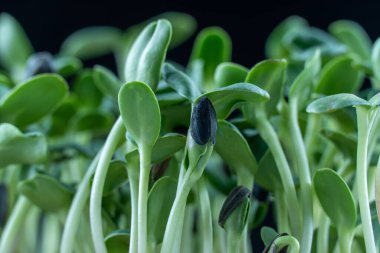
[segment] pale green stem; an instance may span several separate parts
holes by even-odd
[[[240,250],[240,246],[241,234],[238,233],[232,230],[228,230],[227,233],[227,253],[237,253],[242,251],[238,250],[239,248]]]
[[[105,143],[100,156],[98,165],[97,165],[91,190],[90,201],[90,218],[92,237],[93,242],[96,253],[107,253],[106,247],[104,242],[104,238],[102,224],[102,196],[103,192],[104,184],[109,166],[112,156],[116,149],[120,141],[123,137],[125,130],[123,123],[121,118],[119,117],[115,123]]]
[[[277,229],[279,233],[290,233],[290,230],[287,221],[288,221],[287,216],[288,218],[285,201],[284,194],[282,191],[278,190],[276,190],[274,195],[276,196],[275,200],[275,211],[277,222]]]
[[[351,247],[353,238],[353,234],[352,231],[344,229],[338,231],[338,240],[340,251],[340,253],[351,253]],[[375,253],[374,251],[373,253]]]
[[[298,253],[300,252],[300,248],[299,243],[294,237],[290,236],[280,236],[282,237],[278,237],[272,245],[271,248],[273,251],[274,252],[278,252],[277,249],[281,249],[287,246],[288,246],[288,248],[287,253]],[[269,252],[272,252],[270,249]]]
[[[60,253],[71,253],[73,250],[73,246],[80,220],[82,219],[82,216],[80,215],[83,211],[89,196],[90,190],[90,181],[94,173],[99,159],[100,152],[94,159],[90,165],[83,179],[80,184],[70,207],[64,227],[62,238],[60,246]]]
[[[364,239],[367,253],[375,253],[376,249],[373,231],[372,226],[371,215],[369,205],[368,193],[367,182],[367,163],[368,159],[367,155],[368,141],[369,133],[368,135],[369,126],[368,111],[369,109],[363,106],[356,106],[357,113],[358,131],[357,163],[357,173],[356,178],[358,190],[358,195],[360,212],[363,228]]]
[[[333,162],[336,154],[336,150],[333,143],[326,143],[326,147],[321,158],[319,163],[316,169],[323,168],[330,168],[333,166]]]
[[[318,120],[320,119],[320,115],[316,114],[308,114],[307,119],[307,123],[304,140],[306,150],[308,159],[309,160],[311,164],[315,162],[313,157],[315,149],[317,139],[318,135]]]
[[[187,205],[186,208],[185,215],[184,219],[183,232],[181,240],[182,249],[181,253],[193,253],[194,251],[194,239],[193,232],[194,218],[195,206],[191,205]]]
[[[272,126],[267,119],[266,115],[260,115],[258,110],[257,113],[257,117],[256,126],[260,134],[264,140],[267,144],[273,155],[276,164],[279,170],[280,177],[283,184],[285,195],[286,200],[286,204],[290,218],[292,230],[293,234],[299,237],[301,228],[300,220],[301,214],[294,183],[289,165],[277,135]]]
[[[305,146],[302,138],[302,134],[299,126],[298,119],[297,101],[292,100],[290,104],[290,124],[289,128],[293,146],[294,154],[296,161],[297,166],[300,180],[301,194],[302,203],[303,219],[301,246],[301,252],[311,252],[311,249],[313,237],[313,231],[314,227],[313,222],[313,204],[312,185],[310,173],[310,169],[307,155]]]
[[[182,181],[182,183],[178,190],[172,207],[170,213],[166,227],[163,241],[161,251],[161,253],[177,253],[179,249],[175,249],[178,247],[178,237],[181,238],[183,220],[185,211],[186,201],[191,188],[192,183],[190,181],[190,170],[187,171]]]
[[[137,222],[138,217],[138,213],[137,209],[138,203],[138,190],[139,184],[138,182],[139,178],[138,171],[138,167],[136,168],[134,164],[130,163],[129,163],[127,167],[129,183],[130,187],[131,209],[131,223],[130,234],[129,253],[137,253],[138,251],[138,220]]]
[[[149,180],[151,161],[151,148],[146,147],[143,145],[139,149],[140,163],[140,171],[139,182],[138,189],[139,187],[138,198],[138,214],[137,218],[138,222],[138,252],[147,252],[147,210],[148,196]]]
[[[212,222],[210,202],[209,196],[206,185],[204,179],[201,178],[197,183],[198,202],[200,213],[200,227],[199,225],[200,230],[200,234],[202,249],[200,252],[206,253],[213,252],[213,235]]]
[[[24,223],[25,218],[28,216],[27,214],[32,204],[28,201],[26,197],[20,196],[17,201],[15,206],[7,223],[6,224],[0,240],[0,252],[5,253],[10,252],[14,252],[13,247],[15,246],[16,242],[17,235],[21,228]]]
[[[329,231],[330,223],[329,219],[325,213],[323,212],[321,212],[321,216],[319,220],[319,225],[317,235],[317,253],[324,253],[328,252],[329,246]]]

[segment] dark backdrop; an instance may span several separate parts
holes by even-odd
[[[135,24],[160,13],[171,10],[187,12],[197,19],[199,28],[215,25],[221,26],[230,34],[233,44],[233,60],[246,66],[250,67],[256,62],[264,58],[264,48],[265,40],[273,28],[282,20],[288,16],[296,14],[304,17],[313,25],[324,29],[333,21],[339,19],[351,19],[360,23],[367,31],[372,39],[376,39],[380,34],[380,2],[361,1],[351,2],[347,0],[343,2],[327,1],[309,2],[297,0],[279,0],[243,1],[239,0],[215,1],[188,1],[184,0],[160,1],[126,0],[118,2],[114,0],[94,1],[70,1],[66,0],[36,1],[0,0],[0,11],[5,11],[15,16],[25,29],[37,51],[49,51],[53,53],[58,51],[60,44],[67,35],[80,28],[91,25],[112,25],[122,28],[126,28],[131,24]],[[191,51],[192,40],[169,53],[169,57],[181,63],[186,63]]]
[[[264,49],[265,41],[272,29],[282,20],[290,15],[300,15],[307,19],[311,25],[324,29],[332,22],[338,19],[349,19],[359,22],[366,30],[373,40],[380,36],[380,2],[360,1],[345,1],[339,2],[327,1],[309,2],[297,0],[268,0],[256,1],[252,0],[248,2],[233,0],[228,0],[224,2],[196,1],[179,0],[175,1],[157,1],[127,0],[119,2],[113,0],[97,1],[72,1],[54,0],[43,2],[37,1],[0,0],[0,12],[4,11],[10,13],[21,23],[37,51],[49,51],[55,54],[59,49],[60,45],[64,38],[77,29],[92,25],[110,25],[125,29],[130,25],[143,21],[150,17],[166,11],[180,11],[189,13],[197,19],[199,30],[204,27],[217,25],[222,27],[230,34],[233,44],[233,60],[248,67],[252,66],[258,61],[264,59]],[[190,41],[170,52],[169,58],[185,65],[192,49],[193,37]],[[103,57],[93,62],[87,62],[90,66],[96,62],[114,68],[113,57]],[[258,230],[253,233],[255,252],[261,252],[262,246]],[[266,224],[270,225],[271,221],[267,219]]]

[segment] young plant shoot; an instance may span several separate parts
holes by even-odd
[[[340,20],[333,22],[326,31],[309,25],[303,17],[293,16],[286,19],[273,29],[263,49],[267,58],[246,66],[231,61],[234,55],[232,40],[222,27],[209,27],[198,32],[195,19],[190,15],[178,12],[167,12],[123,29],[110,26],[91,26],[75,31],[65,39],[57,52],[36,52],[20,23],[8,13],[0,13],[0,253],[20,252],[103,253],[127,252],[132,253],[260,253],[376,253],[380,252],[380,79],[380,38],[373,43],[362,27],[354,21]],[[167,52],[192,38],[193,42],[191,56],[187,62],[175,62]],[[116,66],[102,66],[102,57],[111,54],[116,59]]]

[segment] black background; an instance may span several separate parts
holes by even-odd
[[[0,10],[12,14],[23,26],[37,51],[49,51],[56,54],[64,38],[77,29],[92,25],[111,25],[126,29],[129,25],[138,23],[148,18],[166,11],[180,11],[189,13],[197,19],[199,29],[209,26],[221,26],[230,34],[233,44],[233,60],[248,67],[265,57],[264,52],[265,41],[273,28],[282,20],[290,15],[299,15],[307,19],[311,25],[326,29],[330,23],[338,19],[351,19],[360,23],[367,31],[373,40],[380,36],[380,1],[344,1],[340,2],[332,1],[320,1],[316,2],[280,0],[244,1],[235,0],[219,1],[187,1],[183,0],[171,1],[154,1],[132,0],[117,1],[113,0],[91,1],[34,1],[0,0]],[[169,53],[169,58],[185,65],[192,49],[193,37],[190,41]],[[106,66],[112,63],[108,59],[99,59],[106,62]]]
[[[44,2],[34,1],[0,0],[0,12],[8,12],[18,20],[24,28],[36,51],[48,51],[54,54],[58,52],[62,41],[71,33],[85,26],[102,25],[110,25],[125,29],[130,25],[135,24],[166,11],[181,11],[192,15],[198,20],[198,30],[208,26],[221,26],[230,34],[233,44],[233,61],[237,62],[248,67],[265,58],[264,51],[265,40],[276,25],[285,18],[291,15],[299,15],[307,19],[311,25],[324,29],[332,22],[339,19],[349,19],[359,22],[365,29],[373,40],[380,36],[380,1],[322,1],[314,2],[281,0],[245,1],[228,0],[224,2],[196,1],[179,0],[175,1],[151,1],[133,0],[118,2],[113,0],[97,1],[48,1]],[[169,52],[168,58],[185,65],[190,54],[194,37],[190,41]],[[98,63],[115,68],[111,55],[87,63],[88,67]],[[261,252],[262,246],[258,230],[253,235],[255,252]],[[272,224],[267,219],[266,224]]]

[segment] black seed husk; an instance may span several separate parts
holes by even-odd
[[[191,122],[190,127],[191,135],[195,142],[200,145],[205,145],[209,140],[213,144],[215,144],[217,126],[217,122],[216,113],[211,101],[205,96],[201,98],[197,102],[193,107],[191,118]]]
[[[243,186],[236,186],[231,192],[223,204],[219,215],[218,224],[223,228],[226,221],[231,214],[245,199],[250,197],[250,190]]]

